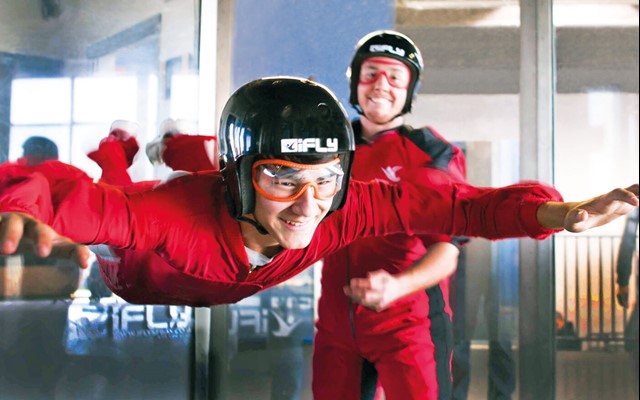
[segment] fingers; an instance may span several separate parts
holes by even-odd
[[[638,205],[639,188],[639,184],[636,183],[626,188],[626,191],[630,192],[635,197],[636,203],[635,205]]]
[[[390,274],[385,270],[378,270],[368,273],[366,278],[351,278],[349,286],[343,287],[344,293],[355,302],[376,311],[380,311],[386,308],[389,303],[387,296],[389,289],[389,283],[392,278]]]
[[[638,197],[638,184],[634,184],[624,189],[621,188],[615,189],[610,193],[611,198],[615,200],[627,203],[634,207],[638,206],[639,202]]]
[[[90,252],[87,246],[77,244],[69,241],[68,243],[64,244],[59,244],[54,246],[51,252],[51,256],[53,257],[70,260],[77,264],[80,268],[84,269],[88,269],[88,261],[90,256]]]
[[[49,226],[25,214],[19,213],[4,213],[0,215],[0,254],[13,254],[20,249],[23,250],[25,245],[33,248],[34,253],[38,256],[44,258],[50,256],[72,260],[82,268],[87,268],[90,253],[87,247],[76,244],[69,239],[58,234]]]
[[[362,304],[363,302],[370,303],[379,300],[381,297],[381,292],[367,288],[356,287],[352,286],[344,286],[343,289],[345,294],[350,297],[355,301]]]
[[[590,228],[588,221],[589,219],[589,214],[586,210],[577,208],[569,211],[567,214],[565,221],[565,228],[567,231],[575,233],[584,231]]]
[[[48,226],[24,214],[18,213],[5,213],[0,215],[0,253],[5,254],[12,254],[16,252],[21,242],[26,239],[34,246],[34,250],[37,255],[41,257],[47,257],[51,251],[52,242],[55,232]]]
[[[352,278],[350,282],[349,286],[345,286],[345,293],[355,301],[362,304],[363,301],[370,302],[381,296],[379,295],[380,288],[376,286],[370,276],[366,278]]]
[[[390,276],[390,274],[385,270],[376,270],[367,274],[367,278],[369,282],[371,288],[379,290],[383,290]]]
[[[31,240],[33,244],[35,253],[41,257],[48,257],[51,253],[54,236],[57,235],[53,229],[47,225],[43,224],[36,220],[28,218],[24,220],[24,230],[23,237]]]
[[[371,289],[372,287],[372,283],[370,279],[368,278],[352,278],[350,282],[350,286],[352,289],[359,290],[364,290]]]
[[[23,224],[21,218],[15,214],[10,214],[0,214],[0,254],[12,254],[16,251],[23,234]]]
[[[585,231],[589,229],[607,224],[615,219],[628,214],[639,204],[638,193],[638,184],[634,184],[624,189],[621,188],[615,189],[605,194],[583,202],[578,204],[565,215],[564,228],[568,231],[576,233]]]
[[[354,302],[363,305],[363,306],[374,310],[379,311],[383,309],[383,297],[381,292],[375,290],[360,288],[355,288],[352,286],[344,286],[343,289],[345,294]]]

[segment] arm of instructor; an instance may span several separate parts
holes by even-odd
[[[459,249],[450,242],[437,242],[428,247],[427,253],[406,270],[394,275],[384,270],[380,270],[369,273],[366,278],[352,278],[349,286],[344,287],[344,293],[354,301],[377,311],[384,310],[396,301],[410,294],[430,288],[449,276],[455,271],[458,261]]]

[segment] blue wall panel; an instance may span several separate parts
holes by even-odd
[[[261,77],[275,75],[290,75],[304,77],[312,76],[314,80],[326,85],[338,96],[352,116],[356,115],[348,103],[348,85],[345,75],[355,44],[360,37],[373,30],[394,28],[394,0],[236,0],[235,25],[233,59],[233,89],[251,80]]]

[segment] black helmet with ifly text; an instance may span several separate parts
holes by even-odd
[[[402,115],[411,111],[412,101],[417,92],[421,75],[424,68],[421,52],[411,39],[405,35],[399,32],[390,30],[378,30],[370,33],[361,38],[356,45],[354,54],[349,68],[347,71],[350,87],[350,104],[362,115],[362,110],[358,102],[357,88],[359,83],[360,71],[361,66],[364,60],[374,57],[389,57],[400,61],[409,68],[411,75],[409,84],[407,88],[407,98],[404,106],[402,110]]]
[[[339,190],[332,194],[331,212],[341,207],[345,201],[351,165],[355,148],[354,136],[348,115],[335,95],[325,86],[303,78],[279,76],[258,79],[245,84],[232,94],[222,112],[220,123],[220,150],[221,172],[225,181],[232,214],[236,219],[247,220],[243,215],[254,213],[256,191],[254,187],[254,163],[264,159],[276,159],[281,164],[303,165],[322,164],[332,160],[340,170],[341,178]]]

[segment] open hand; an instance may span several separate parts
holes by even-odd
[[[13,254],[17,251],[19,246],[29,245],[33,247],[34,253],[40,257],[45,257],[52,256],[58,258],[70,259],[75,262],[83,269],[88,267],[89,250],[86,246],[80,245],[59,234],[49,226],[34,218],[27,214],[14,212],[0,213],[0,255],[6,255]]]
[[[631,212],[639,204],[638,197],[639,188],[637,183],[625,189],[619,188],[611,191],[603,195],[581,202],[572,204],[573,206],[567,213],[564,220],[564,228],[568,231],[576,233],[585,231],[592,228],[604,225],[619,217],[624,216]]]

